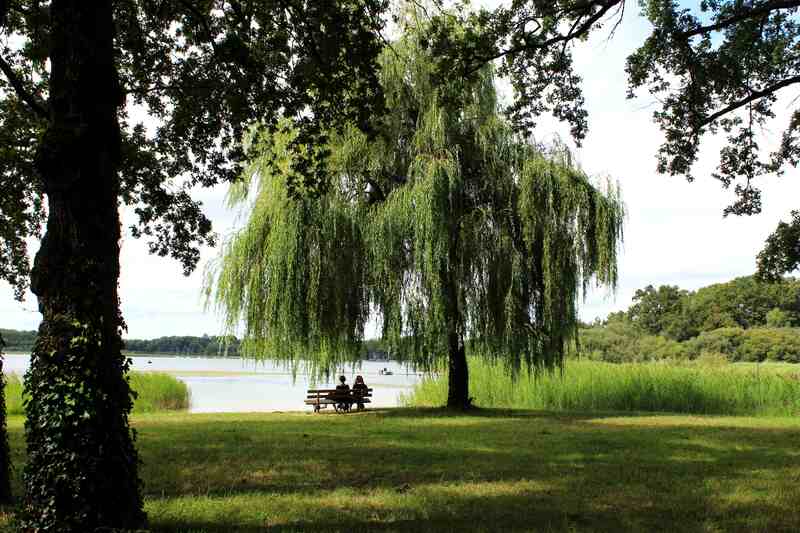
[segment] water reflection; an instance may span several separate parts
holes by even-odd
[[[299,374],[294,381],[291,374],[281,364],[271,361],[257,362],[235,358],[167,357],[132,357],[134,371],[168,372],[188,384],[191,395],[191,412],[251,412],[312,410],[303,403],[307,389],[312,387],[333,388],[336,376],[331,376],[331,381],[312,384],[307,375]],[[401,395],[408,393],[422,377],[410,368],[395,362],[367,362],[362,363],[360,367],[340,369],[352,386],[356,375],[362,375],[368,386],[374,389],[371,407],[388,407],[397,406]],[[3,369],[9,373],[23,374],[29,366],[29,356],[25,354],[6,354]],[[392,374],[383,375],[379,372],[386,367]]]

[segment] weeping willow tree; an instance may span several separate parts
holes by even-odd
[[[247,147],[252,163],[241,183],[231,190],[230,203],[250,209],[246,225],[227,242],[208,282],[208,295],[221,311],[230,330],[242,329],[244,356],[277,358],[319,374],[359,357],[359,347],[370,313],[379,317],[383,337],[395,354],[425,369],[448,369],[448,407],[469,407],[467,352],[505,361],[510,371],[552,369],[561,365],[567,343],[577,335],[577,302],[592,282],[614,287],[617,279],[617,251],[622,235],[623,207],[617,188],[608,183],[596,187],[572,162],[566,149],[545,150],[515,135],[499,111],[492,66],[487,66],[468,78],[438,80],[433,60],[425,48],[420,17],[413,13],[406,18],[404,36],[383,53],[381,80],[387,100],[387,114],[376,118],[376,134],[368,137],[354,128],[331,136],[327,193],[313,198],[289,197],[286,184],[295,168],[291,156],[292,129],[252,132]],[[454,18],[452,31],[461,31]]]

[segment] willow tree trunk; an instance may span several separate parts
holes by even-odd
[[[6,421],[5,382],[5,378],[3,372],[3,353],[4,341],[0,334],[0,503],[8,503],[11,501],[10,472],[10,451],[8,441]]]
[[[458,289],[454,274],[450,269],[455,264],[454,260],[457,244],[452,244],[451,249],[451,261],[444,274],[444,285],[448,330],[448,390],[447,407],[464,410],[469,408],[471,404],[468,387],[469,383],[468,368],[462,331],[460,314],[458,302]]]
[[[464,410],[471,407],[468,388],[469,379],[468,374],[468,368],[464,344],[457,334],[450,333],[448,337],[449,354],[448,355],[448,392],[447,407]]]
[[[23,528],[30,531],[86,532],[98,529],[136,529],[145,524],[138,474],[138,459],[128,421],[133,399],[126,374],[130,362],[121,354],[123,325],[118,299],[120,221],[118,211],[120,132],[117,112],[124,99],[116,72],[113,42],[114,32],[111,0],[53,0],[50,9],[51,25],[50,123],[37,152],[37,165],[48,201],[47,229],[34,264],[31,281],[43,318],[25,382],[28,397],[26,429],[28,461],[24,474],[26,492],[23,513]]]

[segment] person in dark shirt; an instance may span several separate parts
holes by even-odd
[[[353,395],[357,398],[356,401],[358,410],[364,410],[364,405],[363,401],[358,400],[362,398],[368,393],[368,388],[366,385],[362,376],[358,375],[356,378],[355,383],[352,389]]]
[[[349,396],[350,391],[350,387],[346,382],[346,377],[343,375],[339,377],[339,384],[336,388],[336,392],[337,396]],[[350,401],[344,399],[340,399],[336,406],[338,410],[349,411],[350,407]]]

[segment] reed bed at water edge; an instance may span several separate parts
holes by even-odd
[[[762,416],[790,416],[800,414],[800,365],[796,372],[773,372],[752,367],[741,368],[734,364],[709,366],[656,363],[619,364],[573,360],[567,360],[563,371],[529,376],[525,370],[514,382],[503,365],[473,358],[469,362],[470,392],[476,405],[484,407],[576,411],[649,411],[700,414]],[[404,401],[410,407],[440,406],[446,403],[447,375],[441,374],[422,381]]]
[[[133,413],[148,413],[160,411],[176,411],[187,410],[190,405],[190,395],[188,387],[185,383],[168,374],[149,372],[134,372],[129,375],[132,389],[137,392],[138,396],[134,402]],[[6,378],[6,406],[8,415],[24,415],[22,392],[22,382],[19,376],[10,373]]]

